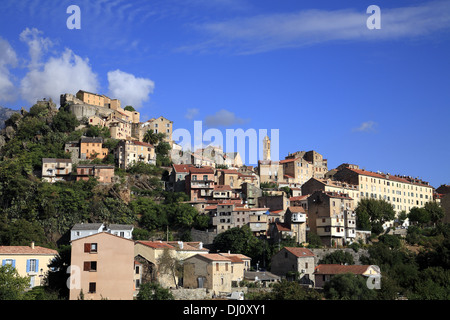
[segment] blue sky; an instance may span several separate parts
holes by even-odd
[[[75,93],[80,89],[99,92],[121,100],[124,105],[131,104],[140,111],[143,120],[163,116],[174,121],[174,128],[193,130],[193,120],[203,121],[204,128],[214,127],[223,130],[230,128],[279,130],[279,158],[283,159],[289,152],[315,150],[328,159],[330,169],[344,162],[355,163],[366,169],[419,177],[436,186],[450,183],[450,120],[450,1],[420,1],[344,0],[340,1],[190,0],[90,1],[84,0],[2,1],[0,16],[0,105],[12,108],[29,107],[38,99],[49,97],[58,100],[60,93]],[[369,30],[365,22],[372,15],[365,12],[370,5],[377,5],[381,10],[381,29]],[[65,11],[71,4],[80,7],[81,29],[68,29],[66,23],[71,14]]]

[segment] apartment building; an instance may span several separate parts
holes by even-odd
[[[52,183],[58,181],[65,181],[69,180],[71,175],[72,169],[72,160],[70,159],[42,158],[42,177],[43,181]]]
[[[107,121],[106,125],[109,129],[111,138],[119,140],[131,139],[132,133],[132,123],[129,121],[124,120],[119,118],[115,118],[115,119]]]
[[[114,151],[115,161],[118,166],[123,169],[127,169],[127,168],[135,163],[142,162],[155,165],[156,163],[156,156],[155,149],[153,145],[148,143],[138,141],[126,140],[121,140]]]
[[[356,208],[360,198],[359,186],[343,181],[334,180],[327,178],[323,179],[319,178],[311,178],[301,186],[301,193],[304,195],[311,194],[315,191],[323,191],[339,193],[348,194],[353,200],[353,207]]]
[[[81,137],[79,144],[79,158],[83,160],[90,159],[103,159],[107,156],[109,152],[107,148],[103,148],[103,138],[99,137]]]
[[[316,233],[321,239],[323,244],[327,246],[342,245],[353,242],[356,236],[356,216],[354,212],[353,199],[346,194],[332,192],[314,191],[308,199],[308,224],[310,231]]]
[[[78,300],[82,291],[85,300],[100,300],[104,299],[113,300],[132,300],[134,292],[135,261],[134,257],[134,241],[123,237],[117,236],[107,232],[102,232],[77,239],[71,242],[72,247],[71,252],[71,270],[70,281],[71,285],[69,299],[72,300]]]
[[[189,173],[186,177],[186,192],[190,197],[191,201],[194,201],[210,199],[212,196],[215,184],[214,169],[210,167],[189,167]]]
[[[90,164],[83,165],[78,165],[76,171],[77,171],[76,176],[76,180],[78,181],[82,180],[87,181],[91,177],[95,178],[101,183],[112,183],[114,175],[114,171],[115,167],[112,165]]]
[[[334,179],[358,186],[359,194],[359,199],[366,198],[381,199],[385,200],[393,205],[394,210],[398,213],[404,210],[408,213],[412,207],[423,207],[428,201],[433,201],[434,189],[429,183],[410,176],[403,176],[387,174],[380,172],[374,172],[352,167],[344,167],[334,174]]]
[[[8,264],[15,268],[21,277],[29,277],[30,281],[30,288],[45,285],[44,281],[49,269],[48,265],[53,259],[57,257],[58,253],[56,250],[50,249],[44,247],[36,246],[33,241],[30,246],[0,246],[0,257],[1,265],[3,266]]]

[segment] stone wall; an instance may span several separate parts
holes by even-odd
[[[191,233],[192,241],[199,241],[203,243],[205,245],[210,245],[213,243],[214,239],[217,235],[215,232],[202,231],[193,229],[192,228]]]

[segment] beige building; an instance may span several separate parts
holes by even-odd
[[[103,183],[112,183],[115,167],[112,165],[88,164],[84,165],[78,165],[76,171],[77,169],[76,180],[78,181],[83,180],[87,181],[91,177],[96,178],[98,182]]]
[[[356,216],[354,212],[353,199],[346,194],[342,194],[331,192],[315,191],[308,199],[308,224],[310,231],[315,233],[321,238],[322,242],[325,246],[342,245],[353,242],[356,236]]]
[[[49,270],[48,265],[59,253],[55,250],[37,246],[36,247],[33,241],[30,246],[0,246],[0,260],[2,266],[9,264],[15,268],[21,277],[29,277],[30,283],[30,288],[37,286],[45,285],[44,280]]]
[[[378,199],[382,199],[392,204],[393,207],[397,214],[403,210],[409,212],[414,207],[423,207],[428,201],[433,201],[434,189],[429,183],[410,176],[403,176],[387,174],[379,172],[373,172],[362,169],[357,169],[353,167],[344,167],[334,174],[334,179],[340,181],[346,182],[353,185],[357,185],[359,190],[359,199],[367,198]],[[384,226],[393,226],[393,220]]]
[[[311,178],[305,183],[301,186],[301,191],[303,195],[311,194],[315,191],[322,191],[339,193],[348,194],[353,200],[353,207],[356,208],[360,198],[359,186],[343,181],[329,179]]]
[[[185,288],[206,288],[213,291],[213,294],[227,293],[231,292],[234,269],[232,268],[233,264],[232,260],[220,254],[198,254],[185,260],[183,265],[184,271],[184,277],[183,282]]]
[[[149,164],[156,164],[156,155],[154,146],[148,143],[137,141],[125,140],[121,140],[118,144],[114,152],[116,164],[121,168],[126,169],[135,163],[142,162]]]
[[[43,181],[50,182],[52,183],[58,181],[69,180],[72,170],[72,161],[73,160],[69,159],[42,158],[42,177]]]
[[[77,239],[71,242],[72,247],[71,254],[71,274],[70,283],[72,283],[70,290],[70,300],[77,300],[80,296],[82,290],[85,300],[99,300],[103,299],[114,300],[129,300],[133,299],[134,289],[134,241],[105,232],[101,232]]]
[[[282,277],[293,277],[296,273],[298,276],[298,280],[303,284],[313,284],[314,279],[315,257],[314,253],[310,250],[306,248],[296,247],[285,247],[272,256],[271,262],[271,272]]]
[[[106,126],[108,127],[110,132],[111,138],[119,140],[122,140],[131,139],[132,133],[132,126],[131,122],[118,118],[114,119],[106,122]]]
[[[154,133],[161,133],[165,134],[165,139],[164,141],[168,143],[172,146],[173,144],[172,138],[173,126],[173,121],[169,120],[162,116],[161,116],[157,118],[153,118],[141,124],[142,138],[148,130],[152,129]]]
[[[76,98],[86,104],[105,108],[119,112],[121,114],[126,116],[131,122],[135,123],[139,123],[140,119],[140,113],[136,111],[129,111],[122,108],[121,105],[120,100],[116,99],[112,99],[106,96],[81,90],[79,90],[76,95]]]
[[[170,255],[180,263],[181,263],[188,258],[198,254],[206,254],[210,251],[202,246],[204,245],[200,242],[165,241],[137,241],[135,245],[135,256],[143,257],[151,275],[151,280],[157,280],[163,287],[172,288],[177,286],[179,279],[178,275],[162,271],[159,264],[161,257],[165,252],[169,252]]]

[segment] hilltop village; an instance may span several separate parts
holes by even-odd
[[[359,299],[381,299],[422,298],[426,292],[434,291],[438,298],[449,297],[449,287],[443,279],[426,288],[408,285],[397,277],[398,268],[413,264],[416,269],[402,272],[404,278],[420,272],[431,278],[432,271],[448,273],[448,260],[435,258],[441,248],[448,248],[448,225],[450,210],[450,185],[434,187],[427,182],[415,177],[366,170],[358,164],[344,163],[335,168],[329,168],[327,158],[316,150],[293,150],[281,160],[271,161],[271,140],[267,135],[263,140],[263,156],[255,167],[246,165],[238,152],[225,152],[221,147],[209,145],[197,150],[183,150],[172,138],[175,123],[161,115],[142,122],[140,113],[131,106],[121,106],[121,100],[81,90],[74,94],[62,93],[59,107],[51,100],[38,101],[29,111],[22,109],[7,120],[0,139],[0,193],[2,209],[0,228],[0,258],[3,272],[15,270],[15,277],[23,280],[23,288],[13,299],[28,295],[38,299],[40,290],[53,293],[55,299],[120,300],[145,299],[160,292],[156,299],[286,299],[278,295],[282,286],[300,286],[304,299],[335,299],[356,297],[336,296],[339,279],[352,275],[356,286],[362,286]],[[386,253],[401,256],[396,263],[387,262]]]

